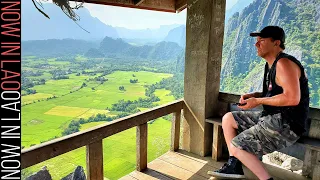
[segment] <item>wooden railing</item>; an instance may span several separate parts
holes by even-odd
[[[138,113],[113,121],[109,124],[96,127],[92,129],[76,133],[41,144],[22,151],[22,161],[21,165],[22,169],[26,168],[39,163],[60,155],[84,146],[86,147],[87,176],[89,180],[103,180],[103,153],[102,140],[108,137],[130,128],[137,127],[136,135],[137,151],[136,166],[138,171],[141,171],[147,168],[147,145],[148,127],[147,123],[151,120],[173,113],[171,150],[176,151],[179,147],[180,118],[181,112],[184,106],[184,100],[179,100],[142,112]]]

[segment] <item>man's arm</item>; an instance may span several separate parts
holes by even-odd
[[[283,88],[283,93],[280,94],[275,96],[270,97],[258,98],[256,99],[259,105],[260,104],[274,106],[295,106],[299,104],[300,100],[300,88],[299,79],[301,75],[300,69],[297,64],[285,58],[283,58],[278,61],[276,69],[276,83]]]
[[[245,94],[244,97],[246,99],[252,97],[253,97],[257,98],[262,97],[262,92],[255,92],[253,93]]]

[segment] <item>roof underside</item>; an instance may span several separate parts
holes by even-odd
[[[88,3],[92,3],[104,5],[109,5],[123,7],[133,8],[150,10],[167,12],[171,12],[176,13],[174,12],[179,12],[186,8],[187,4],[187,0],[84,0],[84,2]]]

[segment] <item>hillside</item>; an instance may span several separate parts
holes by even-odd
[[[164,39],[164,41],[170,42],[174,42],[178,44],[179,46],[184,47],[185,47],[186,43],[186,27],[187,26],[183,25],[181,26],[180,26],[171,30],[171,32],[170,30],[168,34]]]
[[[160,42],[152,46],[147,45],[143,46],[134,46],[127,43],[121,39],[113,39],[109,37],[105,37],[101,43],[100,44],[99,51],[107,56],[114,57],[123,57],[138,58],[154,60],[170,60],[175,59],[183,52],[183,48],[180,47],[177,43],[169,42]]]
[[[68,56],[72,55],[83,54],[87,52],[90,48],[96,48],[99,46],[99,42],[97,41],[73,40],[75,39],[52,39],[48,40],[40,40],[22,41],[22,56],[30,56],[47,57],[51,57]]]

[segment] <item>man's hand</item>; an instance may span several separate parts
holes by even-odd
[[[239,100],[239,103],[242,104],[244,104],[246,99],[252,98],[253,97],[258,98],[262,96],[262,92],[253,92],[255,93],[251,93],[242,95],[241,96]]]
[[[241,106],[237,106],[241,109],[246,110],[254,108],[260,105],[260,104],[256,98],[255,97],[251,97],[251,98],[243,100],[244,101],[239,103],[244,104],[246,105]]]
[[[244,104],[246,99],[250,98],[249,94],[244,94],[246,95],[241,95],[240,100],[239,98],[239,103],[242,104]]]

